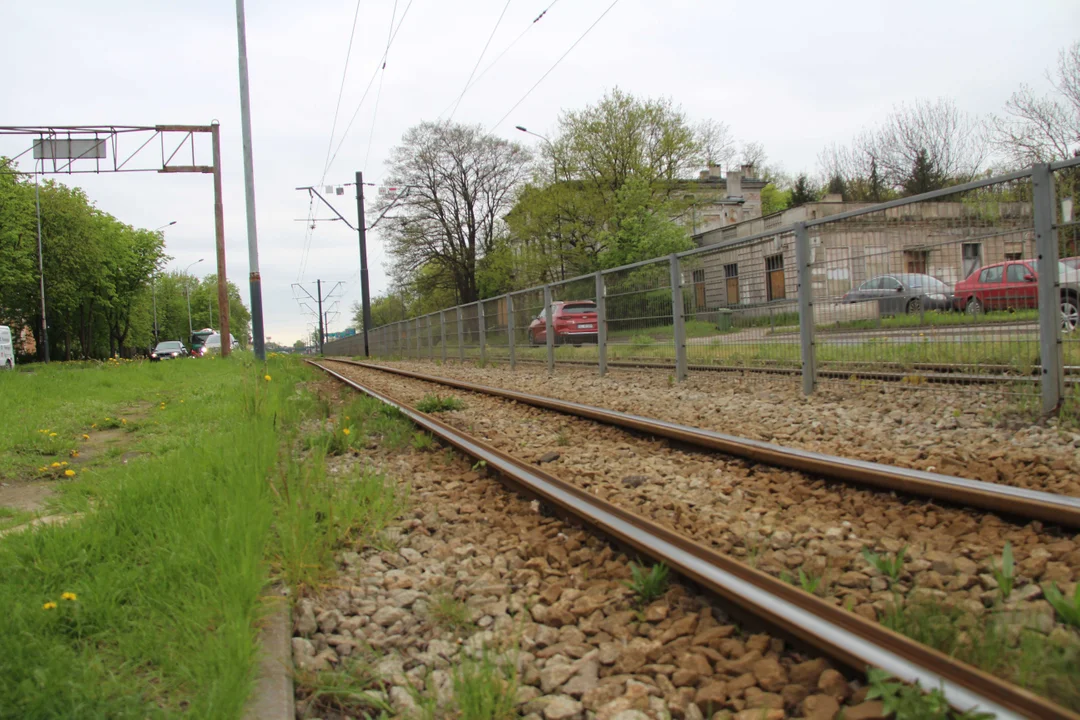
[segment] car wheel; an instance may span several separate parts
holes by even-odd
[[[970,315],[982,314],[983,309],[979,300],[973,297],[969,299],[966,305],[966,312]]]
[[[1067,333],[1075,331],[1080,323],[1080,304],[1078,304],[1077,296],[1071,294],[1062,297],[1061,306],[1062,330]]]
[[[922,308],[922,303],[920,298],[914,298],[909,300],[906,306],[906,312],[909,314],[917,314],[921,312]]]

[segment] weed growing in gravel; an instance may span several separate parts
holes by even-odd
[[[865,560],[873,567],[888,577],[893,585],[897,582],[902,571],[908,546],[904,546],[891,558],[883,554],[879,555],[867,547],[863,547],[862,554]]]
[[[991,562],[991,571],[998,585],[1001,601],[1007,600],[1011,593],[1015,582],[1015,568],[1011,542],[1006,542],[1003,552],[1000,566],[995,562]]]
[[[421,431],[414,433],[413,437],[412,446],[415,450],[423,452],[430,450],[435,446],[435,442],[431,435]]]
[[[556,435],[556,441],[557,445],[562,446],[567,446],[570,444],[569,435],[566,428],[562,428]]]
[[[434,413],[458,410],[462,409],[464,405],[460,399],[452,396],[442,397],[436,394],[428,394],[416,405],[416,409],[424,413]]]
[[[433,596],[428,606],[427,612],[430,620],[443,629],[459,633],[472,628],[471,611],[464,602],[456,599],[446,593],[440,593]]]
[[[485,651],[479,659],[466,659],[454,668],[452,675],[453,701],[459,712],[459,720],[509,720],[520,716],[517,711],[517,697],[518,677],[515,662],[509,658],[501,658],[502,662]]]
[[[883,706],[884,714],[900,720],[910,719],[929,720],[993,720],[995,715],[973,711],[957,714],[952,710],[942,690],[936,688],[925,693],[917,681],[912,686],[893,679],[887,672],[872,667],[868,671],[869,686],[868,699],[881,699]]]
[[[647,572],[644,567],[630,562],[631,581],[623,583],[634,592],[640,603],[645,604],[660,597],[667,590],[669,569],[664,563],[653,565]]]
[[[1002,615],[974,616],[962,609],[930,601],[909,602],[906,606],[898,599],[881,618],[882,625],[985,671],[1007,679],[1072,710],[1080,710],[1080,638],[1075,634],[1055,634],[1048,636],[1034,629],[1027,629],[1024,621],[1008,624]]]
[[[296,693],[306,708],[305,717],[347,716],[365,718],[380,713],[386,714],[394,712],[377,694],[379,679],[368,658],[349,657],[338,669],[319,672],[299,670],[295,674]]]
[[[800,568],[798,572],[799,585],[806,593],[815,594],[820,586],[823,576],[805,573],[803,569]]]
[[[1064,596],[1054,582],[1043,588],[1045,597],[1055,610],[1063,622],[1076,628],[1080,628],[1080,583],[1078,583],[1071,600]]]

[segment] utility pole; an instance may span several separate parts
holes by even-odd
[[[361,275],[361,292],[364,356],[369,358],[369,330],[371,323],[371,318],[366,241],[365,212],[363,173],[357,170],[356,176],[359,247],[361,265],[360,269]]]
[[[220,125],[214,121],[211,126],[212,149],[214,166],[213,178],[215,197],[215,234],[217,273],[217,288],[219,303],[224,302],[225,311],[220,318],[220,332],[223,339],[221,350],[222,357],[227,357],[231,352],[231,340],[227,301],[228,293],[227,285],[224,226],[222,181],[220,147]]]
[[[41,331],[43,354],[43,359],[46,364],[50,362],[49,353],[49,347],[47,327],[43,260],[41,215],[39,189],[38,173],[35,171],[35,200],[37,211],[37,239],[39,263],[40,297],[41,319]]]
[[[249,279],[253,344],[256,357],[260,362],[265,360],[264,330],[260,272],[258,254],[251,126],[244,0],[236,0],[242,140],[244,165],[249,263]],[[223,320],[222,335],[225,339],[222,345],[223,349],[231,344],[227,334],[227,312],[222,315]],[[219,308],[228,306],[227,288],[224,292],[219,285]]]
[[[321,290],[321,280],[316,279],[317,291],[318,313],[319,324],[319,328],[318,332],[319,336],[319,351],[322,355],[324,343],[324,330],[322,304],[323,300]]]

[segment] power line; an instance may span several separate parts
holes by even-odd
[[[490,133],[508,117],[542,82],[561,62],[618,3],[620,0],[614,0],[611,4],[554,63],[526,93],[505,113],[503,117],[489,128],[488,132]]]
[[[388,54],[390,43],[392,37],[393,23],[396,18],[397,0],[395,0],[386,47],[384,51],[384,62],[380,70],[379,79],[379,86],[376,98],[369,135],[369,139],[363,167],[366,170],[370,155],[376,123],[385,73],[385,59]]]
[[[355,30],[358,18],[360,8],[361,0],[357,0],[349,43],[340,85],[331,132],[329,137],[326,158],[324,162],[324,169],[323,180],[325,180],[325,172],[328,167],[330,154],[333,145],[333,141],[340,109],[352,49],[355,36]]]
[[[509,6],[511,0],[507,0],[502,11],[497,20],[467,80],[463,89],[459,95],[453,109],[447,119],[447,123],[449,123],[468,89],[469,85],[487,50]]]
[[[384,71],[389,50],[397,36],[412,4],[414,0],[410,0],[406,6],[401,18],[393,31],[389,42],[381,60],[372,75],[362,97],[355,110],[332,156],[327,164],[324,168],[324,177],[327,172],[336,158],[370,90],[376,76],[380,70]]]
[[[545,16],[559,0],[553,0],[513,41],[503,49],[501,53],[490,63],[465,88],[465,93],[477,84],[491,69],[495,65]],[[459,100],[452,100],[447,106],[439,115],[440,117],[448,112]]]

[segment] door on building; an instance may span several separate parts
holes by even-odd
[[[974,272],[982,267],[982,242],[962,243],[962,272],[961,279],[966,279]]]
[[[700,310],[706,307],[705,269],[698,269],[693,271],[692,276],[694,288],[695,306],[695,310]]]
[[[782,254],[775,255],[766,257],[767,288],[767,300],[772,301],[785,298],[785,280]]]
[[[738,269],[737,263],[731,263],[724,266],[724,271],[726,290],[726,301],[728,306],[739,305],[739,292]]]

